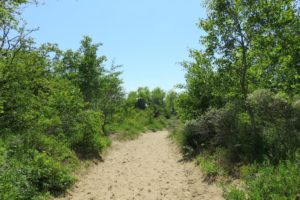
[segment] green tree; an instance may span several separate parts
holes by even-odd
[[[299,83],[299,77],[294,75],[299,73],[299,65],[297,68],[297,63],[299,63],[299,14],[294,0],[282,1],[252,1],[230,0],[214,0],[207,2],[208,14],[208,18],[200,21],[199,26],[208,34],[201,39],[206,48],[202,55],[209,57],[214,68],[219,71],[223,70],[230,73],[224,73],[224,75],[231,76],[239,83],[239,94],[245,102],[249,91],[259,87],[271,87],[276,90],[280,89],[291,94]],[[271,81],[272,85],[268,85]]]
[[[190,50],[190,56],[195,61],[189,62],[183,62],[182,65],[186,70],[187,72],[185,76],[186,81],[186,85],[184,87],[186,95],[184,94],[180,95],[178,101],[177,101],[179,106],[187,109],[186,114],[181,115],[184,116],[188,119],[198,118],[202,114],[207,111],[209,107],[219,107],[223,105],[224,100],[226,97],[226,92],[231,89],[227,87],[228,83],[223,82],[222,84],[220,81],[220,74],[214,69],[210,59],[206,56],[200,51],[194,50]]]
[[[97,51],[99,47],[101,44],[92,44],[92,40],[89,36],[85,36],[83,40],[81,42],[81,46],[79,50],[82,56],[78,67],[78,83],[82,93],[85,101],[94,104],[98,96],[99,98],[100,94],[100,77],[104,72],[104,68],[102,65],[105,60],[106,62],[106,57],[104,56],[98,57],[97,55]]]
[[[253,126],[255,125],[251,108],[247,107],[246,99],[249,93],[259,88],[268,88],[276,92],[284,92],[292,96],[299,93],[299,57],[299,34],[299,10],[295,0],[281,1],[252,1],[230,0],[213,0],[206,2],[208,17],[200,20],[199,25],[206,33],[201,39],[204,49],[201,51],[191,51],[191,56],[194,60],[192,63],[182,63],[187,70],[186,78],[187,82],[186,87],[188,98],[183,98],[181,102],[185,101],[190,104],[189,109],[194,109],[197,115],[205,110],[209,107],[217,107],[221,106],[228,101],[240,101],[240,104],[246,109],[252,120]]]
[[[150,103],[150,100],[151,96],[150,98],[151,93],[148,87],[139,87],[137,90],[137,96],[136,107],[143,110],[147,108],[148,107]]]
[[[36,3],[36,1],[20,0],[8,0],[6,1],[1,1],[0,4],[0,56],[1,60],[7,63],[13,63],[14,60],[18,53],[25,49],[28,49],[32,43],[32,39],[28,36],[36,29],[26,29],[26,23],[22,20],[21,15],[20,6],[24,4],[31,3]]]
[[[172,115],[176,115],[177,111],[176,113],[176,107],[175,103],[178,97],[178,95],[175,91],[171,90],[173,91],[169,91],[166,95],[165,100],[165,104],[167,117],[171,117]]]
[[[123,83],[120,77],[121,73],[121,72],[116,70],[121,66],[114,66],[113,64],[110,71],[106,71],[105,74],[100,77],[100,94],[97,98],[97,109],[101,110],[103,114],[104,122],[102,128],[102,129],[105,133],[106,131],[105,127],[109,124],[114,122],[115,120],[114,118],[116,114],[120,113],[123,105],[124,97],[124,93],[123,89],[122,84]]]
[[[150,102],[150,106],[153,110],[153,113],[154,117],[157,117],[161,115],[165,114],[165,96],[166,94],[161,88],[157,87],[151,91]]]

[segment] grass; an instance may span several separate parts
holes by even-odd
[[[108,127],[108,129],[110,133],[114,133],[117,137],[119,139],[123,140],[134,139],[140,135],[142,133],[148,131],[157,131],[162,130],[167,127],[168,121],[164,116],[160,116],[156,118],[149,116],[149,113],[148,113],[144,111],[139,111],[134,114],[127,117],[122,120],[121,122],[113,124]]]

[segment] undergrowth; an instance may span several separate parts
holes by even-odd
[[[196,159],[199,166],[204,173],[205,180],[209,182],[216,180],[222,182],[225,178],[224,189],[224,194],[227,199],[237,200],[238,199],[256,200],[273,199],[300,199],[300,161],[299,150],[300,146],[299,123],[299,106],[297,99],[288,99],[287,97],[273,93],[268,90],[258,90],[251,93],[247,99],[248,106],[251,107],[255,121],[255,130],[251,121],[251,116],[247,113],[241,110],[239,106],[235,104],[228,104],[221,109],[211,108],[197,119],[189,121],[177,130],[173,131],[172,136],[180,146],[184,154]],[[237,185],[231,180],[238,180],[242,184]],[[232,185],[227,183],[232,181]]]
[[[134,114],[126,116],[123,120],[118,123],[116,123],[112,124],[109,128],[109,132],[116,134],[119,139],[133,139],[139,136],[141,133],[149,131],[158,131],[163,129],[167,127],[168,121],[164,116],[154,117],[150,115],[152,114],[146,111],[138,111],[134,113]]]

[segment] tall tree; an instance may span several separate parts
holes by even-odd
[[[101,110],[103,114],[103,124],[102,129],[105,133],[106,132],[105,127],[114,120],[114,115],[115,117],[116,113],[120,112],[122,104],[123,104],[124,97],[124,93],[123,89],[122,84],[123,83],[120,77],[120,76],[122,72],[121,72],[117,70],[120,66],[115,66],[113,64],[110,71],[106,71],[100,78],[100,93],[97,98],[97,109]]]
[[[80,51],[82,56],[78,68],[78,83],[83,95],[85,101],[90,103],[94,103],[100,92],[100,81],[99,77],[104,73],[104,68],[102,65],[105,60],[106,62],[106,57],[104,56],[97,57],[97,51],[99,47],[102,44],[92,44],[92,40],[89,36],[85,36],[81,43]]]
[[[279,1],[274,1],[270,0],[262,1],[253,0],[249,1],[237,0],[213,0],[207,2],[208,14],[208,18],[200,21],[199,26],[208,34],[202,38],[202,42],[206,47],[204,53],[212,62],[213,67],[220,71],[228,71],[227,75],[235,74],[234,78],[238,81],[241,97],[245,100],[250,90],[258,86],[265,87],[271,87],[278,90],[281,89],[289,93],[299,85],[299,77],[291,75],[294,74],[299,74],[299,44],[300,40],[299,35],[300,31],[299,20],[299,12],[295,0]],[[272,86],[267,84],[273,82]]]
[[[238,100],[248,112],[255,126],[251,111],[246,102],[248,94],[258,88],[267,88],[276,92],[280,91],[292,96],[300,92],[300,69],[299,65],[300,61],[300,29],[299,6],[295,0],[279,1],[268,0],[264,1],[253,0],[249,1],[239,0],[212,0],[206,2],[207,14],[207,18],[199,20],[199,27],[207,33],[201,39],[204,49],[201,51],[191,50],[191,56],[195,61],[183,64],[187,70],[186,79],[187,80],[186,91],[187,95],[182,95],[178,102],[185,102],[189,105],[187,109],[191,108],[194,117],[208,108],[222,106],[224,101],[234,101]]]

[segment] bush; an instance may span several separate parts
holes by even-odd
[[[52,194],[59,194],[63,192],[73,183],[74,179],[70,174],[70,170],[69,170],[60,163],[56,161],[45,153],[39,153],[35,152],[32,159],[27,163],[28,173],[28,178],[31,184],[40,192],[48,192],[48,191]]]
[[[162,116],[159,116],[159,117],[151,119],[150,121],[149,119],[149,124],[146,124],[146,128],[152,131],[156,131],[161,130],[167,126],[166,118]]]
[[[101,119],[102,113],[90,110],[86,110],[78,114],[77,123],[74,129],[74,135],[70,138],[69,138],[72,149],[76,151],[80,157],[85,158],[94,157],[98,157],[100,152],[111,143],[109,140],[104,134],[102,130],[103,121]]]
[[[6,163],[5,165],[1,165],[0,170],[0,199],[14,199],[25,200],[32,199],[36,197],[41,196],[40,195],[37,190],[30,182],[28,176],[28,171],[23,167],[26,167],[16,160],[10,160],[10,164]],[[18,166],[18,168],[15,167]]]
[[[195,155],[204,150],[209,150],[213,153],[217,147],[222,147],[228,149],[232,162],[262,162],[265,156],[276,165],[280,160],[289,158],[300,146],[299,115],[299,109],[297,109],[297,102],[293,103],[289,102],[284,95],[276,95],[267,90],[258,90],[249,95],[247,101],[251,109],[255,123],[255,131],[253,134],[253,126],[250,115],[237,106],[229,104],[223,108],[219,109],[210,109],[198,119],[187,122],[183,130],[182,144],[184,149],[188,152]]]
[[[54,158],[57,162],[64,163],[65,166],[71,168],[69,169],[74,169],[79,163],[77,158],[75,154],[63,143],[58,141],[52,136],[48,136],[43,134],[37,133],[26,133],[22,135],[11,136],[6,139],[6,146],[7,156],[22,159],[22,156],[36,151],[37,152],[44,153],[48,156]]]
[[[186,150],[193,154],[198,153],[205,149],[213,149],[220,146],[226,146],[231,139],[235,133],[235,112],[229,105],[221,109],[211,109],[203,115],[197,120],[194,120],[187,122],[183,130],[183,145]]]
[[[284,94],[278,94],[276,95],[268,90],[261,89],[253,92],[254,93],[250,94],[247,100],[254,113],[255,118],[256,122],[257,133],[262,139],[263,144],[264,152],[272,162],[277,163],[283,159],[287,159],[289,155],[293,155],[300,146],[300,131],[297,127],[300,119],[297,115],[297,101],[294,104],[288,101]]]
[[[20,135],[11,136],[0,142],[0,199],[41,199],[48,193],[54,194],[54,195],[62,193],[73,183],[74,179],[71,174],[78,165],[77,159],[75,155],[68,147],[51,136],[47,136],[39,133],[25,133]]]
[[[39,197],[43,196],[48,192],[55,195],[59,194],[63,192],[72,184],[74,180],[69,169],[53,159],[44,153],[34,152],[23,156],[22,160],[10,159],[6,159],[7,163],[1,166],[0,171],[1,171],[0,176],[0,199],[32,199],[35,197]]]
[[[292,112],[292,107],[290,103],[288,101],[284,94],[278,94],[276,95],[270,91],[265,89],[259,89],[248,95],[247,102],[250,106],[255,114],[255,116],[260,126],[261,125],[265,125],[266,122],[273,122],[278,119],[285,118],[291,118]]]

